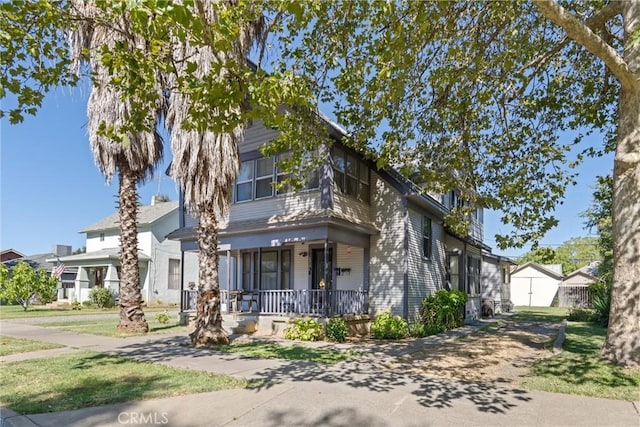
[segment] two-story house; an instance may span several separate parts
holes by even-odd
[[[178,201],[158,202],[152,199],[152,204],[139,206],[137,218],[140,278],[140,284],[144,301],[150,303],[179,303],[183,280],[194,281],[197,276],[197,254],[181,252],[179,243],[166,238],[167,234],[178,227],[179,223]],[[117,212],[85,228],[80,232],[86,234],[86,253],[60,257],[55,260],[63,263],[68,267],[76,267],[75,287],[66,294],[69,301],[77,301],[82,302],[88,300],[90,290],[95,287],[109,287],[117,296],[119,289],[120,265],[120,241],[119,218]]]
[[[219,236],[220,252],[220,286],[223,293],[223,309],[240,310],[251,309],[265,315],[295,315],[376,314],[388,309],[412,321],[418,319],[423,298],[443,287],[465,290],[470,296],[465,316],[470,319],[480,316],[483,280],[501,280],[494,275],[482,276],[483,254],[491,250],[482,243],[482,209],[478,208],[468,238],[456,236],[446,230],[442,219],[449,211],[454,195],[437,200],[420,192],[415,185],[392,170],[379,170],[359,153],[340,142],[344,134],[337,126],[331,126],[333,146],[320,151],[325,163],[309,177],[303,191],[276,190],[273,185],[285,175],[277,166],[278,157],[263,157],[259,148],[277,136],[277,131],[256,122],[245,131],[245,139],[239,148],[241,163],[229,215],[222,220]],[[197,253],[198,249],[195,228],[198,222],[181,207],[180,228],[168,236],[180,241],[183,251]],[[195,290],[186,290],[182,310],[194,310]],[[498,283],[491,287],[503,288]],[[499,291],[494,298],[501,299]]]

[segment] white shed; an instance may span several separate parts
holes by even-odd
[[[558,291],[558,287],[563,278],[561,265],[557,264],[549,265],[541,265],[534,262],[529,262],[522,265],[516,266],[511,273],[511,299],[514,305],[548,307],[550,307]]]

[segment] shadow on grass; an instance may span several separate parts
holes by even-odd
[[[0,393],[0,399],[4,406],[17,412],[31,414],[61,411],[138,400],[242,387],[249,385],[247,381],[225,376],[191,371],[137,362],[118,356],[89,352],[84,352],[49,359],[45,361],[30,361],[13,363],[5,366],[3,374],[3,389]]]
[[[568,316],[568,309],[555,307],[534,307],[519,306],[515,307],[515,312],[512,316],[512,319],[539,322],[544,322],[559,323]]]
[[[261,358],[273,358],[287,360],[303,360],[318,363],[331,364],[346,360],[357,355],[353,352],[321,348],[314,348],[292,345],[284,346],[269,342],[264,342],[248,343],[238,342],[231,345],[218,347],[216,350],[226,353],[240,354],[248,357]]]

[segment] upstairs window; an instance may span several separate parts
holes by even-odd
[[[276,191],[274,187],[274,182],[280,183],[290,176],[290,175],[281,170],[277,166],[277,160],[281,159],[284,160],[288,158],[289,154],[285,153],[278,156],[267,157],[246,161],[241,163],[238,177],[235,186],[235,202],[242,202],[267,198],[276,196]],[[319,187],[319,175],[316,169],[310,175],[304,189],[313,189]],[[277,191],[278,195],[291,192],[290,187],[286,186]]]
[[[433,242],[432,229],[432,219],[426,216],[423,216],[422,223],[422,256],[425,258],[430,259],[432,255],[432,246]]]
[[[342,148],[337,147],[333,147],[332,152],[334,183],[339,191],[367,203],[370,201],[369,169],[365,162],[361,160],[354,155],[346,153]]]

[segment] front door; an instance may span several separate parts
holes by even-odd
[[[327,271],[325,275],[325,267],[324,248],[312,249],[311,258],[312,263],[311,270],[312,271],[311,278],[311,289],[322,289],[321,282],[324,281],[324,288],[328,290],[332,289],[332,277],[333,267],[332,263],[333,257],[333,252],[332,248],[328,248]]]

